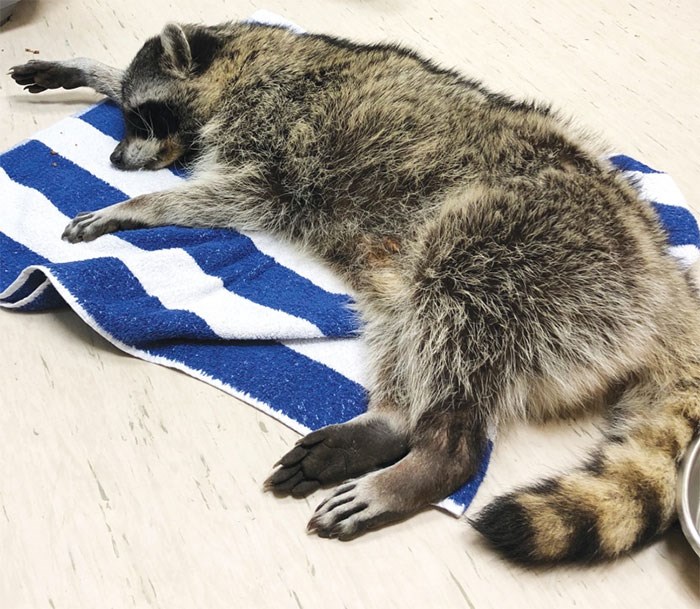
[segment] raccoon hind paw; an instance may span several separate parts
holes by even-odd
[[[367,422],[353,422],[325,427],[310,433],[299,441],[294,448],[279,460],[275,470],[265,482],[265,489],[272,491],[279,495],[289,494],[295,497],[304,497],[323,486],[335,484],[360,476],[375,469],[387,466],[404,456],[408,448],[406,439],[380,420]]]

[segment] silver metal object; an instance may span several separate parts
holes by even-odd
[[[697,436],[691,444],[681,464],[677,496],[677,509],[680,522],[685,535],[696,554],[700,557],[700,436]]]

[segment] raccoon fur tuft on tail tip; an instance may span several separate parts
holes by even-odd
[[[62,235],[69,242],[89,241],[112,231],[169,224],[267,231],[323,260],[353,287],[369,353],[369,411],[345,424],[329,426],[305,436],[278,464],[264,486],[280,495],[304,496],[323,486],[337,487],[311,517],[310,530],[321,536],[344,540],[406,517],[456,490],[475,473],[487,445],[487,430],[516,420],[556,417],[604,400],[609,419],[605,436],[588,462],[549,481],[498,498],[474,519],[474,526],[503,554],[521,563],[552,563],[615,558],[662,534],[675,519],[674,495],[677,464],[700,425],[700,309],[693,284],[668,254],[665,235],[651,206],[602,158],[603,148],[546,106],[511,99],[394,44],[362,45],[331,36],[293,33],[283,28],[245,23],[213,25],[169,24],[142,47],[125,70],[90,60],[34,61],[12,68],[11,77],[30,92],[89,86],[118,103],[124,115],[125,135],[110,157],[118,169],[159,169],[183,158],[192,158],[192,178],[176,187],[76,216]]]
[[[508,496],[504,496],[495,500],[485,508],[474,518],[467,521],[486,539],[491,546],[512,561],[523,564],[530,564],[538,560],[535,544],[535,534],[530,523],[526,510],[514,499]]]
[[[468,520],[494,549],[513,562],[523,565],[543,565],[559,563],[587,563],[599,558],[612,558],[612,556],[603,556],[600,549],[600,544],[595,525],[586,514],[570,514],[561,517],[551,514],[547,517],[541,513],[535,513],[519,502],[517,492],[499,497],[486,506],[475,518]]]

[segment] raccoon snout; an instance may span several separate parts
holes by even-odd
[[[150,168],[153,163],[157,158],[158,144],[150,140],[122,140],[116,147],[110,156],[111,163],[117,168],[121,170],[137,170],[146,168]]]
[[[115,167],[122,170],[156,169],[165,166],[166,163],[162,163],[163,151],[164,146],[161,140],[152,139],[126,138],[119,143],[110,156],[110,160]]]
[[[120,169],[125,169],[124,152],[121,146],[117,146],[110,156],[110,162],[116,167]]]

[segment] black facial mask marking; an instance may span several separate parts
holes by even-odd
[[[177,115],[170,106],[163,102],[157,102],[146,102],[136,107],[125,112],[125,118],[127,134],[145,139],[149,137],[154,137],[157,139],[164,139],[173,134],[178,132],[180,121]]]

